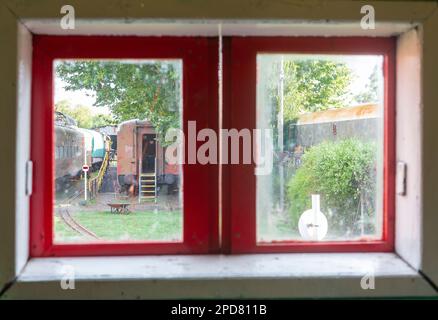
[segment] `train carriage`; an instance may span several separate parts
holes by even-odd
[[[55,154],[56,174],[56,178],[79,176],[84,157],[83,140],[83,135],[75,129],[61,126],[55,126]]]
[[[111,145],[109,142],[110,139],[105,135],[96,131],[88,129],[80,128],[76,129],[81,132],[84,136],[84,141],[86,153],[85,163],[91,166],[93,170],[98,170],[105,156],[105,154],[109,149]]]
[[[73,119],[59,112],[55,112],[55,125],[54,129],[55,133],[55,146],[54,150],[55,166],[56,190],[58,190],[70,180],[80,176],[84,157],[84,137],[82,133],[77,130],[76,123]]]
[[[119,126],[117,132],[117,171],[118,181],[123,190],[127,190],[132,187],[138,188],[139,182],[139,175],[148,174],[155,174],[157,181],[158,186],[166,185],[169,192],[178,190],[179,180],[179,167],[176,165],[171,165],[165,162],[165,149],[157,139],[157,135],[153,126],[149,121],[136,119],[123,122]]]
[[[70,117],[60,112],[55,112],[55,166],[56,188],[59,189],[70,180],[77,178],[82,174],[82,166],[86,164],[91,166],[92,171],[99,169],[105,156],[105,153],[111,148],[110,138],[103,134],[92,130],[77,127],[76,121]]]

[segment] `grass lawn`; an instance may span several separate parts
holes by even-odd
[[[75,220],[84,227],[93,232],[102,240],[120,241],[139,240],[182,240],[182,215],[180,211],[167,212],[165,211],[158,211],[156,212],[150,211],[148,212],[132,212],[129,214],[118,214],[106,212],[77,212],[72,214]],[[55,216],[55,242],[84,242],[92,240],[79,234],[64,223],[60,218]]]

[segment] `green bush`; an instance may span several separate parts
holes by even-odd
[[[376,148],[374,143],[368,143],[355,139],[349,139],[338,142],[324,142],[311,148],[304,154],[302,164],[288,182],[288,197],[292,224],[296,227],[300,215],[306,210],[311,208],[311,194],[321,194],[321,209],[326,215],[329,221],[329,228],[338,233],[357,233],[360,216],[360,202],[362,197],[362,207],[368,218],[374,214],[374,202],[376,178],[375,162],[376,164]]]

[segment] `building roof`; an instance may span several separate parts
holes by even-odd
[[[342,108],[332,109],[310,113],[307,113],[299,116],[297,124],[309,124],[329,122],[350,120],[368,118],[374,118],[378,117],[378,109],[376,104],[364,104],[362,105]]]

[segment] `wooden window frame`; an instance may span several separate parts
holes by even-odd
[[[183,164],[184,204],[183,242],[119,242],[64,244],[53,244],[54,154],[54,139],[53,60],[58,59],[183,59],[183,127],[187,137],[187,122],[196,120],[198,130],[210,128],[218,132],[219,113],[218,100],[218,43],[217,38],[199,37],[41,36],[33,36],[31,156],[35,166],[33,188],[30,205],[30,257],[65,256],[95,256],[161,254],[249,253],[294,252],[394,252],[395,172],[395,38],[331,37],[224,37],[223,42],[223,99],[222,128],[256,129],[256,53],[383,54],[384,84],[384,155],[383,240],[362,241],[324,242],[281,241],[270,243],[256,243],[256,180],[254,164],[223,165],[222,170],[221,201],[222,215],[219,216],[218,165]],[[193,68],[198,72],[188,72]]]
[[[383,55],[384,89],[384,154],[383,175],[384,179],[383,192],[383,234],[381,240],[365,241],[308,242],[298,241],[279,241],[268,243],[257,243],[256,236],[256,180],[254,163],[234,165],[226,169],[224,177],[223,197],[225,213],[222,233],[230,239],[226,242],[228,253],[243,253],[298,252],[302,253],[321,252],[394,252],[395,184],[395,52],[396,38],[338,37],[233,37],[223,40],[227,52],[224,56],[224,81],[230,80],[228,88],[224,92],[224,112],[225,126],[239,130],[246,128],[251,130],[256,128],[256,58],[258,53],[269,53],[346,54],[351,55],[370,54]]]
[[[197,254],[218,252],[217,197],[218,191],[217,165],[186,164],[182,165],[184,193],[183,242],[119,242],[64,244],[54,244],[53,218],[54,182],[54,102],[53,63],[54,59],[183,59],[183,130],[187,137],[187,123],[192,120],[196,121],[198,130],[209,128],[216,130],[218,125],[217,114],[217,53],[218,47],[216,38],[196,37],[74,36],[55,36],[33,35],[33,46],[31,126],[31,159],[34,165],[33,193],[30,200],[30,257],[67,256],[130,255],[151,254]]]

